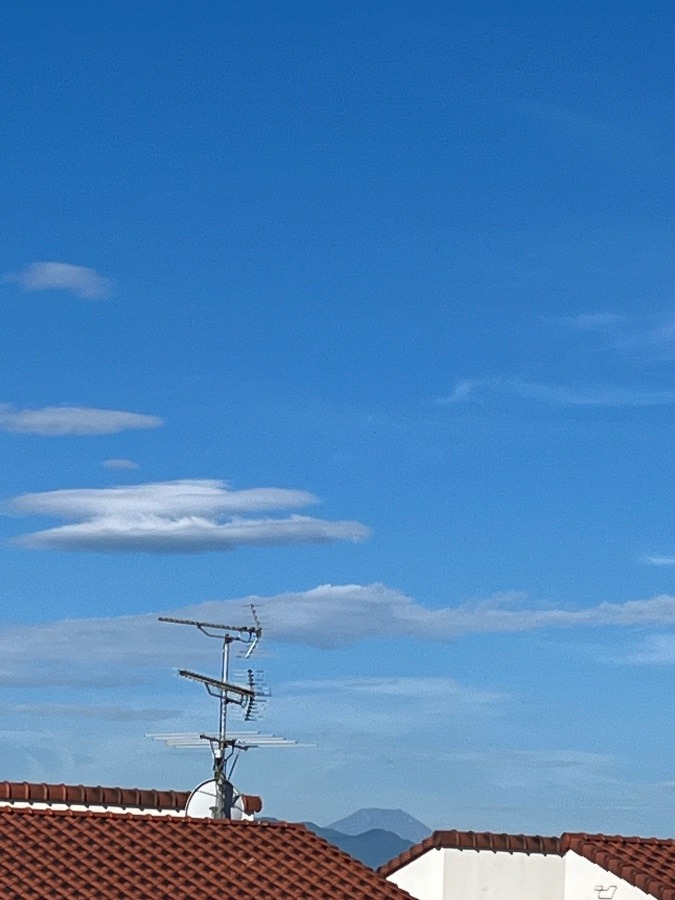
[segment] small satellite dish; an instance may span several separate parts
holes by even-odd
[[[201,818],[214,818],[217,796],[216,783],[214,779],[210,779],[197,786],[190,795],[186,804],[185,813],[186,817]],[[230,819],[235,821],[253,818],[245,812],[244,801],[235,787],[233,793],[233,805],[230,810]]]

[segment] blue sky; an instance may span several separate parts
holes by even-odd
[[[259,661],[274,691],[263,727],[317,747],[246,754],[237,771],[242,789],[263,793],[269,815],[327,822],[364,805],[403,807],[433,827],[552,832],[576,829],[667,834],[672,827],[671,699],[675,644],[675,548],[671,504],[674,387],[672,7],[657,3],[531,4],[391,2],[87,4],[26,4],[3,10],[1,186],[3,339],[0,344],[2,631],[3,778],[189,788],[209,772],[208,753],[170,751],[143,738],[148,731],[204,730],[215,720],[208,698],[174,676],[175,667],[218,667],[213,645],[154,621],[159,612],[246,618],[245,605],[254,596],[267,630]]]

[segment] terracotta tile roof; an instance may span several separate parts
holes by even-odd
[[[57,804],[70,806],[130,808],[142,810],[180,811],[184,810],[190,794],[184,791],[163,791],[128,788],[4,781],[0,783],[0,803],[34,803]],[[247,814],[254,814],[262,811],[262,799],[254,795],[242,795],[244,809]]]
[[[2,781],[0,785],[0,802],[5,801],[110,807],[133,807],[143,809],[160,809],[183,810],[189,796],[189,792],[145,790],[110,787]]]
[[[386,877],[421,856],[429,850],[446,848],[516,852],[531,854],[538,853],[560,855],[560,839],[556,837],[548,837],[480,832],[449,830],[438,830],[419,843],[414,845],[379,868],[378,872]]]
[[[606,836],[601,834],[565,833],[558,837],[549,837],[449,830],[435,832],[423,841],[413,846],[378,869],[380,875],[387,877],[430,850],[447,848],[531,854],[535,853],[564,856],[566,852],[572,851],[599,865],[608,871],[659,900],[675,900],[675,840],[638,837]]]
[[[276,822],[236,822],[161,816],[45,810],[7,806],[0,808],[0,896],[19,900],[119,900],[127,897],[136,900],[193,900],[196,896],[203,900],[295,900],[411,900],[408,894],[299,824]]]
[[[561,836],[561,850],[563,854],[570,850],[588,859],[634,886],[660,900],[675,900],[675,840],[667,839],[579,834],[568,833]]]

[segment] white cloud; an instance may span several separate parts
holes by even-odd
[[[501,693],[470,688],[460,684],[452,678],[427,676],[405,676],[401,677],[347,677],[332,679],[315,679],[282,683],[279,691],[293,699],[300,695],[307,697],[332,692],[349,695],[353,698],[351,702],[358,702],[358,698],[364,698],[369,701],[374,697],[380,698],[378,702],[384,702],[414,699],[432,701],[436,698],[441,698],[446,704],[452,699],[462,702],[488,706],[503,699],[505,695]]]
[[[522,596],[501,595],[482,602],[435,609],[426,607],[402,593],[379,584],[365,585],[325,585],[303,592],[290,592],[273,596],[211,601],[162,612],[173,617],[219,621],[249,618],[244,606],[254,602],[263,623],[266,640],[335,649],[367,638],[402,637],[427,642],[449,642],[468,634],[529,632],[538,630],[589,627],[643,628],[675,625],[675,596],[667,595],[615,604],[603,603],[582,609],[526,608]],[[131,616],[58,620],[44,623],[11,626],[0,629],[0,684],[39,683],[43,677],[51,684],[77,683],[79,671],[85,684],[95,680],[104,687],[118,668],[124,666],[124,678],[135,685],[148,667],[171,667],[179,660],[202,658],[211,651],[194,631],[158,623],[155,613]],[[417,689],[413,679],[369,680],[352,679],[349,690],[405,693]],[[311,688],[311,682],[296,683],[304,690]]]
[[[643,557],[642,561],[650,565],[664,567],[675,566],[675,556],[654,554],[650,555]]]
[[[112,469],[129,470],[139,469],[138,463],[126,458],[112,458],[104,460],[101,464],[104,468]]]
[[[151,708],[135,708],[130,706],[114,705],[86,704],[40,703],[42,704],[6,704],[0,705],[0,715],[4,717],[17,715],[41,718],[84,718],[105,721],[139,721],[146,722],[163,721],[176,718],[180,715],[180,710],[175,709]]]
[[[552,320],[556,323],[583,331],[614,332],[615,328],[631,323],[630,319],[623,315],[611,313],[584,313],[572,316],[563,316]]]
[[[540,608],[525,607],[523,595],[501,594],[484,601],[437,609],[428,608],[402,593],[379,584],[366,585],[321,586],[306,592],[283,594],[273,598],[255,598],[254,602],[269,623],[271,635],[278,640],[293,641],[326,647],[335,647],[369,637],[405,637],[428,641],[450,641],[463,635],[482,633],[526,632],[544,629],[605,626],[623,627],[634,626],[675,625],[675,596],[667,595],[615,604],[605,603],[580,609]],[[225,608],[216,601],[190,608],[192,613],[206,616],[224,614]]]
[[[326,737],[331,743],[347,741],[352,752],[356,749],[355,737],[368,735],[368,743],[385,735],[395,736],[415,734],[424,720],[427,734],[447,727],[449,719],[461,716],[465,729],[470,719],[475,724],[502,714],[510,699],[507,694],[477,689],[459,683],[453,678],[438,676],[399,677],[360,677],[324,678],[275,684],[269,716],[274,718],[274,728],[290,728],[290,732],[305,739],[318,739],[322,746]]]
[[[675,665],[675,635],[671,634],[647,635],[638,648],[619,661],[631,663],[657,665]]]
[[[181,480],[102,489],[72,489],[22,495],[10,501],[9,508],[16,513],[58,516],[79,521],[22,536],[15,541],[25,547],[69,550],[142,551],[158,553],[183,553],[231,549],[238,546],[289,545],[340,540],[362,541],[368,536],[368,529],[356,521],[330,521],[297,515],[283,517],[250,517],[255,513],[281,510],[318,503],[317,498],[306,491],[272,488],[258,488],[231,492],[223,482],[216,480]]]
[[[619,352],[644,355],[648,358],[657,359],[672,359],[673,343],[675,336],[675,318],[672,313],[649,315],[631,316],[609,313],[582,313],[574,316],[544,317],[545,321],[580,332],[593,333],[602,337],[603,345]]]
[[[109,295],[112,288],[112,281],[100,275],[92,268],[54,261],[43,261],[29,264],[20,271],[5,276],[4,281],[18,283],[25,292],[35,292],[49,290],[60,290],[69,292],[84,299],[101,299]]]
[[[573,407],[648,407],[675,404],[675,391],[667,390],[648,390],[592,385],[578,387],[562,385],[555,385],[512,378],[496,378],[464,379],[457,383],[450,394],[437,400],[442,404],[449,404],[468,399],[501,394],[541,403]]]
[[[32,434],[47,436],[66,436],[107,435],[129,430],[155,428],[164,424],[160,417],[118,410],[63,406],[34,409],[14,410],[10,405],[0,405],[0,429],[13,433]]]

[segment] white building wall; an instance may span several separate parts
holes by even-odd
[[[564,857],[565,867],[565,887],[564,900],[654,900],[653,896],[633,886],[594,863],[573,852],[569,851]]]
[[[443,890],[444,880],[443,876],[444,858],[444,850],[432,848],[421,856],[401,868],[388,877],[389,880],[419,900],[444,900]]]
[[[568,851],[564,856],[481,850],[447,848],[439,850],[433,849],[389,876],[390,880],[419,900],[654,900],[654,896],[643,891],[574,852]]]
[[[566,900],[564,893],[564,862],[560,856],[550,855],[500,852],[447,848],[440,850],[433,849],[391,875],[389,879],[419,900]]]
[[[452,849],[445,849],[443,889],[443,900],[526,900],[564,900],[564,867],[562,858],[556,855],[550,855]]]

